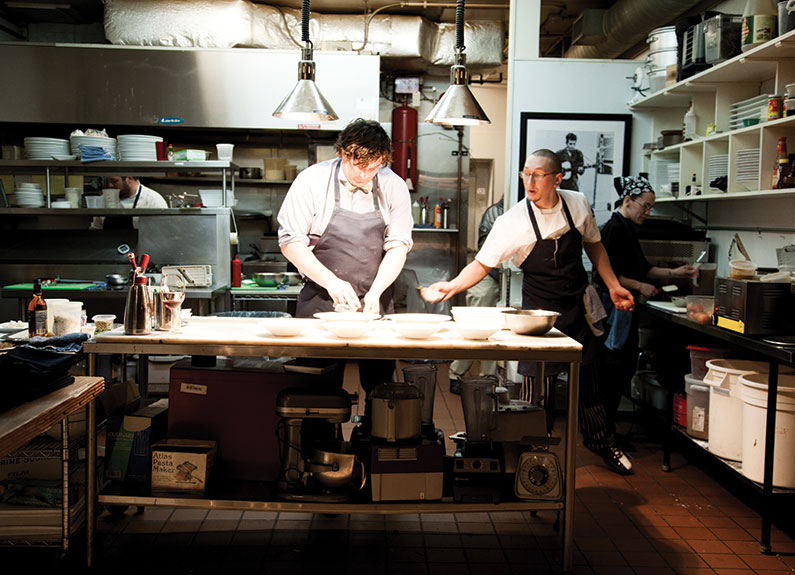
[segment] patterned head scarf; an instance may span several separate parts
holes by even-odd
[[[614,178],[614,186],[619,197],[614,204],[614,208],[618,208],[622,203],[624,198],[628,196],[633,198],[647,192],[655,193],[645,173],[641,173],[638,177],[631,176],[627,177],[622,176]]]

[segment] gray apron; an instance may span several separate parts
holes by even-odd
[[[339,175],[341,160],[338,160],[333,171],[334,198],[335,204],[330,220],[323,234],[318,238],[310,238],[310,245],[316,258],[339,278],[350,283],[361,300],[371,287],[384,256],[383,244],[386,230],[386,224],[379,208],[378,193],[380,188],[376,176],[372,191],[374,211],[360,214],[350,210],[342,209],[340,205],[340,194]],[[312,317],[314,313],[334,310],[334,303],[327,290],[309,279],[299,295],[296,313],[296,317]],[[382,293],[380,301],[380,313],[384,314],[393,312],[392,286]]]

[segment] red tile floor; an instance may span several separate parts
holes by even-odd
[[[560,546],[558,534],[553,531],[554,513],[461,513],[393,516],[351,515],[332,516],[304,514],[158,508],[148,508],[140,515],[131,507],[121,519],[114,519],[105,511],[98,520],[97,572],[144,575],[192,573],[277,574],[307,573],[452,574],[542,574],[559,572]],[[637,447],[633,455],[634,475],[623,477],[608,471],[600,458],[578,447],[574,561],[576,574],[645,575],[781,575],[795,572],[795,540],[774,526],[772,537],[775,555],[759,554],[760,515],[680,454],[673,453],[671,473],[661,472],[662,446],[628,420],[621,424]],[[437,424],[447,435],[464,427],[459,398],[440,388],[436,397]],[[29,569],[43,558],[42,551],[0,554],[1,567],[25,557]]]

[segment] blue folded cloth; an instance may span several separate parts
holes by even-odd
[[[35,336],[29,340],[28,345],[30,347],[61,353],[75,353],[82,350],[82,342],[86,341],[89,337],[87,333],[72,333],[61,336],[51,337]]]
[[[113,160],[116,159],[109,154],[106,150],[99,146],[90,146],[82,144],[77,144],[80,151],[81,161],[85,163],[90,162],[108,160]]]

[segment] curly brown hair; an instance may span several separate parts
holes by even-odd
[[[376,121],[359,118],[349,123],[339,135],[335,143],[335,151],[339,156],[350,159],[357,165],[367,165],[380,160],[384,166],[392,162],[392,145],[389,136],[380,124]]]

